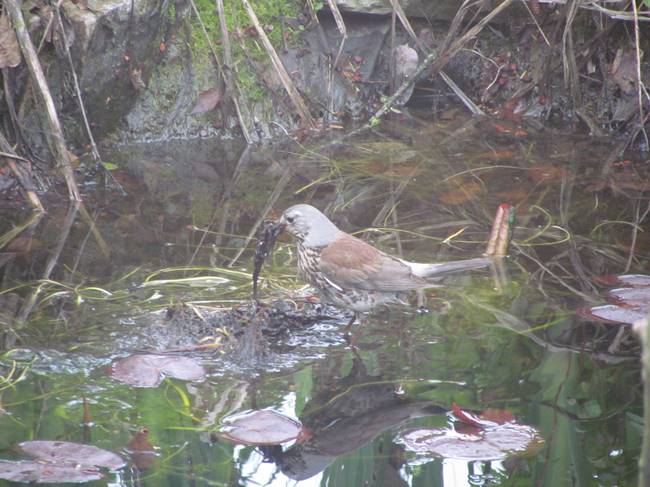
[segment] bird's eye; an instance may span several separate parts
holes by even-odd
[[[286,219],[288,223],[293,223],[294,221],[294,217],[288,216]]]

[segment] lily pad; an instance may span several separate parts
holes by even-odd
[[[500,409],[488,408],[480,414],[476,414],[462,409],[454,402],[452,405],[452,410],[454,414],[458,419],[467,424],[480,427],[493,427],[513,422],[515,417],[508,410]]]
[[[119,360],[112,365],[110,375],[117,380],[136,387],[155,387],[159,385],[165,376],[190,381],[199,381],[205,379],[205,370],[196,360],[187,357],[152,355],[135,355]]]
[[[224,419],[224,427],[221,434],[226,438],[236,443],[248,445],[277,445],[294,440],[299,436],[302,428],[301,424],[297,421],[271,410],[259,410],[239,415]]]
[[[636,274],[631,274],[629,275],[609,275],[597,276],[596,279],[600,283],[614,286],[615,285],[633,287],[650,287],[650,275]]]
[[[118,455],[114,453],[94,446],[71,442],[38,440],[39,441],[27,441],[19,444],[20,451],[31,457],[41,460],[45,460],[49,462],[72,463],[78,465],[86,465],[107,468],[113,470],[118,469],[126,465],[125,461]]]
[[[578,309],[577,314],[582,317],[591,320],[607,323],[633,324],[637,321],[643,319],[647,316],[648,312],[640,308],[633,308],[623,307],[613,304],[603,305]]]
[[[409,431],[402,436],[401,441],[407,449],[415,453],[435,456],[441,458],[450,458],[470,461],[479,460],[500,460],[510,457],[531,454],[539,448],[543,441],[532,427],[514,424],[507,424],[483,429],[477,428],[470,434],[463,434],[451,429],[443,429],[423,428]]]
[[[3,479],[15,482],[32,483],[82,483],[101,479],[103,476],[99,470],[95,467],[79,467],[79,465],[74,463],[64,464],[56,464],[48,462],[36,461],[20,461],[0,460],[0,479]]]
[[[646,311],[650,309],[650,287],[624,287],[611,290],[606,294],[608,301],[621,306],[635,307],[644,308]]]

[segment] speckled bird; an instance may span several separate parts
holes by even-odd
[[[437,287],[436,282],[445,274],[489,266],[489,258],[478,258],[440,263],[420,263],[410,262],[390,255],[353,236],[342,231],[315,207],[305,204],[298,204],[287,209],[275,223],[294,237],[297,243],[299,275],[317,290],[325,301],[337,307],[352,310],[355,314],[366,312],[380,305],[399,302],[409,291]]]

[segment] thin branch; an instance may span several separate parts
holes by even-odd
[[[261,40],[281,81],[300,117],[308,128],[316,128],[316,123],[309,111],[302,97],[295,87],[291,79],[264,30],[248,0],[241,0],[241,1]]]
[[[70,198],[76,201],[82,201],[75,179],[69,153],[67,149],[63,132],[52,96],[49,90],[43,70],[26,27],[20,7],[20,0],[5,0],[4,4],[10,16],[14,30],[31,76],[35,82],[36,91],[42,102],[49,129],[47,133],[55,159],[66,181]]]
[[[373,116],[370,121],[371,126],[377,123],[377,121],[387,113],[395,102],[415,81],[425,70],[429,69],[432,76],[439,73],[455,54],[462,49],[467,42],[477,36],[489,22],[508,7],[515,0],[505,0],[484,17],[475,25],[459,38],[451,43],[448,49],[438,55],[434,52],[430,53],[411,76],[406,80],[402,84],[395,92]]]

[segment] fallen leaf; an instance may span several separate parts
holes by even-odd
[[[614,304],[608,304],[599,306],[580,308],[576,311],[578,315],[588,320],[614,324],[633,324],[638,320],[643,319],[648,315],[648,310],[633,308],[622,307]]]
[[[609,275],[597,276],[593,279],[599,283],[613,286],[615,285],[633,287],[650,287],[650,275],[634,274],[628,275]]]
[[[646,308],[650,309],[650,287],[643,286],[645,287],[628,287],[613,289],[606,293],[606,299],[610,302],[619,306],[645,309]]]
[[[155,387],[159,385],[165,376],[188,381],[199,381],[204,379],[205,371],[201,365],[192,358],[175,356],[145,355],[135,355],[119,360],[112,365],[110,373],[111,377],[121,382],[137,387]]]
[[[512,456],[531,455],[541,447],[543,441],[535,429],[531,427],[517,424],[506,424],[484,429],[478,428],[471,433],[464,434],[452,429],[444,429],[422,428],[409,431],[402,435],[401,441],[407,449],[415,453],[435,456],[441,458],[447,458],[471,461],[480,460],[486,461],[493,460],[501,460]]]
[[[90,445],[71,442],[57,441],[38,440],[21,442],[18,446],[21,452],[37,459],[52,462],[66,462],[97,467],[102,467],[114,470],[118,469],[126,465],[126,462],[118,455],[110,451],[106,450]]]
[[[219,103],[221,99],[221,94],[219,90],[215,88],[201,92],[199,95],[196,103],[191,112],[191,114],[198,114],[207,112],[213,110]]]
[[[44,463],[40,461],[20,461],[0,460],[0,479],[3,479],[14,482],[31,483],[82,483],[100,479],[104,477],[96,467],[89,467],[79,468],[79,465],[75,463],[65,464],[53,464],[48,462]]]
[[[277,445],[294,440],[299,437],[303,426],[297,421],[271,410],[258,410],[251,412],[242,414],[225,419],[221,433],[224,437],[236,443],[248,445]]]

